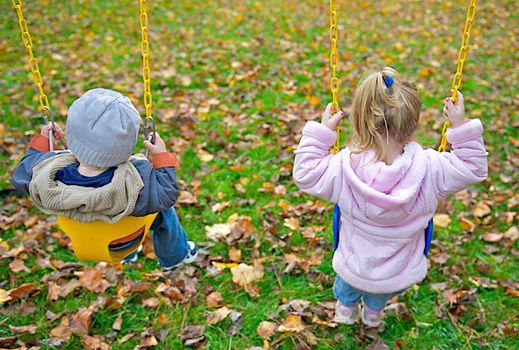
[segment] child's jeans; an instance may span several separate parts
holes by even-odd
[[[151,226],[150,230],[152,233],[152,240],[155,253],[159,261],[160,267],[171,267],[183,261],[188,254],[189,248],[186,234],[180,223],[175,211],[173,207],[165,211],[159,212]],[[125,258],[127,261],[132,259],[137,253],[136,251]]]
[[[383,309],[388,301],[401,292],[382,294],[371,294],[357,289],[349,285],[338,276],[337,275],[333,287],[333,291],[336,298],[344,306],[348,307],[356,305],[362,297],[365,306],[369,309],[378,312]]]

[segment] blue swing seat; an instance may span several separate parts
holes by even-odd
[[[334,207],[333,222],[334,248],[334,251],[337,250],[339,242],[340,220],[341,215],[339,206],[336,203]],[[424,254],[427,258],[429,250],[431,245],[433,234],[433,229],[434,227],[432,218],[429,222],[427,227],[424,232],[425,236],[425,243]]]

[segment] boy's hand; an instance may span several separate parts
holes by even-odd
[[[155,139],[154,143],[149,142],[151,141],[146,140],[144,141],[144,145],[145,147],[152,155],[160,153],[166,152],[166,146],[164,142],[161,138],[159,134],[155,131]],[[149,132],[149,137],[153,137],[153,132]]]
[[[445,105],[443,110],[445,118],[448,118],[452,126],[458,126],[464,123],[465,119],[465,115],[464,100],[463,95],[458,90],[457,95],[457,101],[456,106],[453,102],[451,98],[447,98],[445,101]]]
[[[322,119],[321,124],[327,127],[332,130],[336,130],[335,129],[341,120],[344,116],[344,112],[342,111],[337,112],[336,114],[332,115],[332,105],[333,104],[329,103],[326,108],[322,116]]]
[[[53,136],[55,140],[60,140],[62,139],[64,135],[62,130],[58,123],[54,123],[54,127]],[[53,123],[48,123],[42,127],[41,131],[41,135],[42,135],[48,138],[49,136],[49,131],[52,129]]]

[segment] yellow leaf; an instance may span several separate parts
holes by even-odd
[[[434,223],[434,225],[440,227],[445,228],[450,224],[451,220],[450,216],[446,214],[436,214],[433,219]]]
[[[12,299],[10,295],[9,296],[9,292],[3,289],[0,289],[0,304],[2,304]]]
[[[291,315],[287,316],[283,325],[279,326],[278,330],[281,332],[293,332],[297,333],[301,332],[305,330],[305,327],[302,321],[302,319],[300,315]]]
[[[309,102],[310,106],[314,107],[320,104],[321,99],[315,96],[311,96],[309,99]]]
[[[216,262],[214,261],[212,262],[213,266],[217,267],[219,271],[222,271],[227,268],[231,269],[236,267],[239,265],[236,263],[226,263]]]

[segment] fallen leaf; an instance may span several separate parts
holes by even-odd
[[[228,307],[224,306],[214,311],[209,313],[207,317],[207,323],[210,325],[215,324],[221,321],[227,317],[231,312],[231,311]]]
[[[87,335],[84,335],[81,340],[82,344],[84,345],[86,350],[111,350],[111,346],[103,341],[103,339],[98,335],[91,336]]]
[[[117,330],[115,331],[120,331],[122,327],[123,317],[123,313],[120,313],[112,325],[112,329]]]
[[[37,326],[31,325],[24,326],[20,326],[16,327],[16,326],[9,325],[9,328],[11,332],[19,334],[20,333],[24,333],[35,334],[37,330]]]
[[[242,254],[241,250],[238,249],[233,246],[232,245],[229,249],[229,259],[234,262],[240,262],[242,258]]]
[[[64,316],[61,320],[59,325],[51,330],[50,334],[52,337],[64,339],[68,341],[72,335],[72,331],[69,326],[69,320],[68,316]]]
[[[8,291],[4,290],[5,289],[0,289],[0,305],[12,299]]]
[[[300,227],[299,220],[296,218],[293,217],[289,218],[285,218],[284,222],[284,226],[287,227],[292,230],[298,230]]]
[[[184,190],[182,190],[178,198],[177,202],[181,204],[196,204],[198,203],[198,199],[195,195],[188,191]]]
[[[284,324],[279,326],[278,329],[281,332],[293,332],[297,333],[301,332],[305,330],[305,326],[302,321],[302,319],[300,315],[290,315],[285,318]]]
[[[484,201],[479,201],[475,206],[473,210],[473,215],[480,218],[485,216],[491,213],[491,209],[490,208]]]
[[[216,291],[217,292],[213,292],[207,296],[206,300],[207,306],[211,308],[218,307],[220,303],[222,303],[224,300],[220,293]]]
[[[489,242],[495,243],[500,241],[503,239],[504,235],[503,233],[496,233],[488,232],[484,234],[483,239],[484,241]]]
[[[9,264],[9,268],[15,273],[17,273],[21,271],[27,272],[31,272],[30,271],[25,265],[23,261],[24,260],[16,259]]]
[[[449,215],[445,214],[436,214],[433,219],[434,225],[439,226],[437,227],[445,228],[451,223],[451,219]]]
[[[256,332],[260,337],[264,339],[268,339],[275,334],[276,328],[276,324],[272,322],[266,321],[262,321],[258,326]]]

